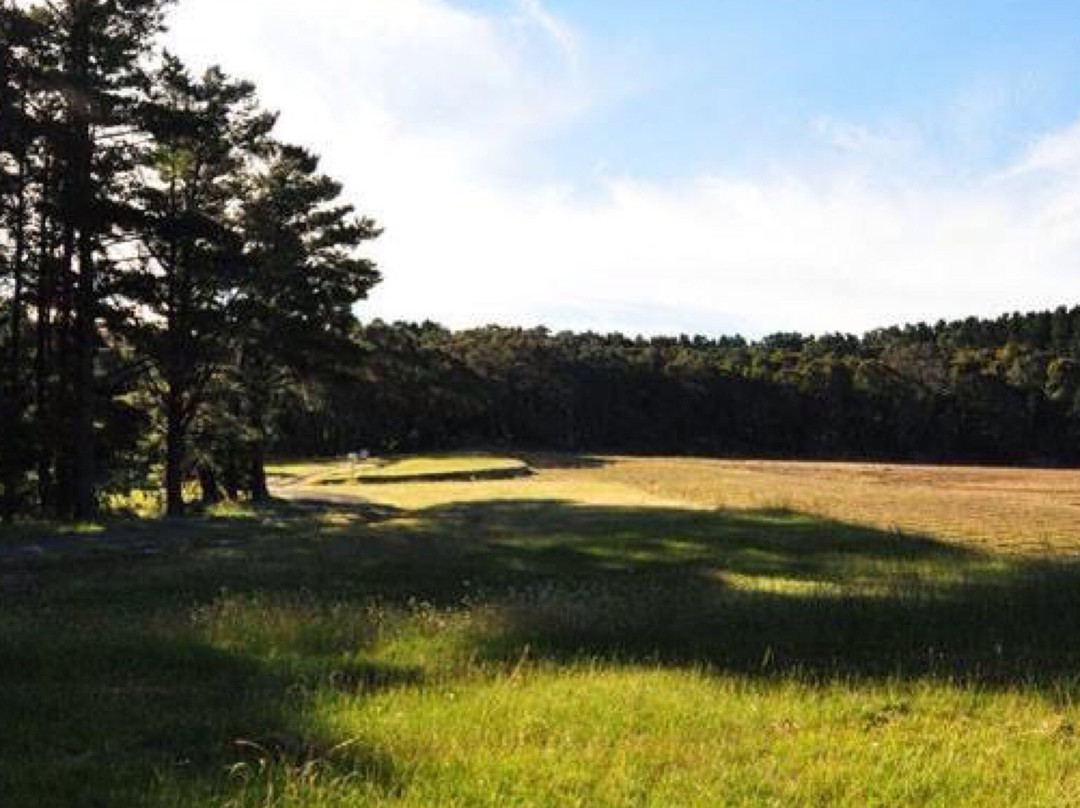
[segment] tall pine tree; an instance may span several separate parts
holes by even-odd
[[[39,313],[39,324],[54,323],[42,343],[51,343],[51,358],[58,366],[50,408],[53,418],[39,418],[42,445],[49,446],[46,476],[57,476],[56,512],[85,519],[96,511],[95,422],[99,409],[96,360],[101,344],[101,320],[107,304],[108,242],[124,233],[133,144],[140,136],[134,117],[147,83],[146,58],[154,47],[168,0],[58,0],[33,6],[28,13],[39,25],[43,67],[40,84],[40,106],[53,112],[53,119],[46,122],[47,153],[44,159],[53,175],[43,190],[48,195],[43,207],[55,221],[50,240],[42,244],[39,272],[50,274],[48,288],[38,291],[49,311]]]
[[[236,360],[249,438],[251,491],[256,500],[268,497],[264,461],[274,407],[282,394],[349,364],[357,346],[351,338],[355,321],[353,309],[381,279],[373,263],[357,253],[362,244],[381,235],[374,221],[356,214],[354,207],[342,201],[343,185],[319,172],[319,159],[304,148],[281,145],[276,147],[268,164],[254,179],[243,213],[243,229],[247,251],[244,274],[233,311],[233,333],[237,335]]]
[[[232,80],[215,68],[196,80],[174,57],[168,57],[155,79],[152,102],[144,112],[145,127],[153,135],[153,146],[146,154],[145,171],[151,178],[141,190],[141,226],[146,256],[140,271],[128,273],[122,283],[141,324],[128,335],[154,367],[153,385],[160,403],[165,441],[165,481],[167,514],[178,517],[184,513],[183,483],[188,471],[190,430],[226,357],[228,348],[227,311],[239,281],[243,256],[242,241],[231,220],[240,202],[244,172],[262,151],[275,117],[259,109],[252,84]]]

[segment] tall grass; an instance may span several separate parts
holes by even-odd
[[[216,514],[178,524],[127,523],[83,539],[99,552],[54,549],[39,536],[40,553],[0,556],[0,803],[4,806],[571,806],[1058,806],[1080,802],[1080,571],[1069,561],[1001,555],[989,549],[776,510],[709,511],[632,491],[617,466],[550,470],[532,480],[387,489],[384,500],[353,506],[300,504]],[[130,552],[153,543],[158,553]]]

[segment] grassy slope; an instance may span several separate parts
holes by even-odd
[[[619,464],[603,469],[549,469],[531,480],[348,488],[372,501],[358,507],[284,505],[259,513],[234,512],[163,529],[150,523],[115,527],[106,535],[123,537],[109,553],[52,552],[0,557],[0,803],[6,806],[86,805],[687,806],[831,805],[1052,806],[1080,801],[1080,706],[1080,573],[1071,567],[986,554],[975,549],[773,510],[717,512],[644,491],[627,475],[643,471]],[[667,466],[668,495],[702,491],[698,468]]]

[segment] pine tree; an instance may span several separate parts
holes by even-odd
[[[127,334],[154,367],[154,383],[164,420],[166,507],[170,517],[184,514],[183,484],[188,470],[190,430],[225,359],[228,344],[227,311],[240,277],[243,244],[230,219],[240,202],[241,180],[248,165],[258,157],[275,118],[259,109],[252,84],[232,80],[216,68],[196,79],[173,57],[167,57],[155,80],[152,100],[142,117],[154,143],[145,155],[145,171],[153,178],[139,191],[144,262],[138,271],[129,272],[121,284],[140,323]]]
[[[41,123],[46,144],[41,159],[43,220],[40,233],[38,308],[39,389],[40,479],[58,478],[55,508],[60,515],[90,517],[96,510],[95,421],[100,409],[96,377],[102,318],[107,312],[109,241],[123,236],[127,219],[125,194],[131,183],[131,152],[140,135],[132,120],[146,82],[145,58],[153,48],[168,0],[61,0],[31,6],[26,15],[36,22],[41,68],[35,105],[51,116]],[[51,384],[53,389],[48,397],[39,386]]]
[[[32,29],[29,19],[16,7],[3,2],[0,6],[0,161],[0,321],[4,325],[0,345],[0,419],[4,425],[4,437],[0,444],[0,483],[3,487],[2,518],[8,522],[13,520],[18,509],[27,466],[26,399],[24,384],[25,358],[26,301],[29,269],[28,248],[30,208],[31,156],[33,124],[28,112],[30,87],[31,61],[28,46]]]
[[[255,499],[268,498],[264,462],[273,408],[282,394],[355,361],[355,343],[351,340],[355,307],[381,279],[373,263],[357,253],[362,244],[381,235],[374,221],[357,215],[353,206],[342,202],[343,185],[319,172],[319,158],[299,147],[278,145],[266,169],[255,177],[242,218],[246,249],[245,272],[233,311],[233,333],[238,334],[237,367],[250,444],[250,487]]]

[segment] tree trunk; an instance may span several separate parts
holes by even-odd
[[[54,458],[56,472],[55,515],[60,518],[71,518],[74,512],[74,469],[72,461],[73,448],[71,422],[73,410],[72,398],[74,386],[72,357],[75,353],[73,316],[74,302],[73,284],[76,236],[76,230],[69,217],[64,226],[61,261],[57,269],[57,344],[55,354],[57,365],[56,399],[52,410],[53,418],[52,431],[55,449]]]
[[[35,389],[36,428],[36,442],[39,508],[44,516],[55,515],[53,476],[53,465],[55,454],[55,422],[49,391],[52,351],[51,347],[52,311],[54,303],[54,282],[51,264],[52,248],[49,221],[42,217],[39,250],[38,282],[36,300]]]
[[[246,350],[240,360],[241,367],[245,369],[245,385],[247,389],[249,423],[253,437],[250,448],[250,457],[249,482],[252,499],[256,502],[266,502],[271,499],[265,467],[266,416],[269,406],[266,396],[267,382],[263,365],[257,358],[250,356]]]
[[[4,416],[4,428],[10,436],[4,457],[4,487],[3,520],[9,524],[13,522],[17,513],[24,476],[25,447],[23,419],[25,406],[25,395],[22,384],[22,342],[24,323],[24,278],[26,251],[26,229],[27,207],[26,196],[27,174],[27,155],[24,147],[20,156],[18,169],[14,253],[12,258],[13,290],[10,307],[11,322],[9,372],[6,381],[8,387],[0,410]]]
[[[181,401],[181,397],[175,389],[171,387],[167,395],[166,406],[166,465],[165,469],[166,515],[170,518],[180,518],[184,516],[185,507],[183,493],[184,434]]]
[[[231,458],[224,469],[223,482],[223,487],[227,498],[234,501],[238,499],[243,487],[242,478],[242,473],[237,464]]]
[[[76,390],[74,420],[74,452],[75,516],[79,519],[91,519],[96,514],[96,499],[93,414],[94,410],[94,356],[96,352],[96,311],[95,274],[89,235],[85,230],[80,237],[80,274],[78,294]]]
[[[261,436],[253,443],[251,451],[251,459],[250,482],[252,499],[256,502],[266,502],[270,500],[271,496],[269,491],[265,466],[265,450],[263,440]]]
[[[71,433],[72,444],[71,471],[71,509],[76,518],[85,519],[93,517],[96,511],[95,491],[93,415],[94,411],[94,364],[96,349],[96,269],[94,261],[94,234],[99,228],[94,211],[93,172],[94,144],[91,121],[90,99],[91,71],[91,6],[72,3],[71,9],[75,16],[70,41],[70,71],[73,85],[68,98],[68,123],[70,139],[67,169],[71,207],[66,213],[77,225],[78,237],[73,245],[77,251],[79,270],[78,283],[74,290]]]
[[[198,475],[201,492],[201,501],[203,506],[207,508],[221,503],[223,499],[222,489],[217,480],[217,474],[213,468],[205,464],[198,467]]]

